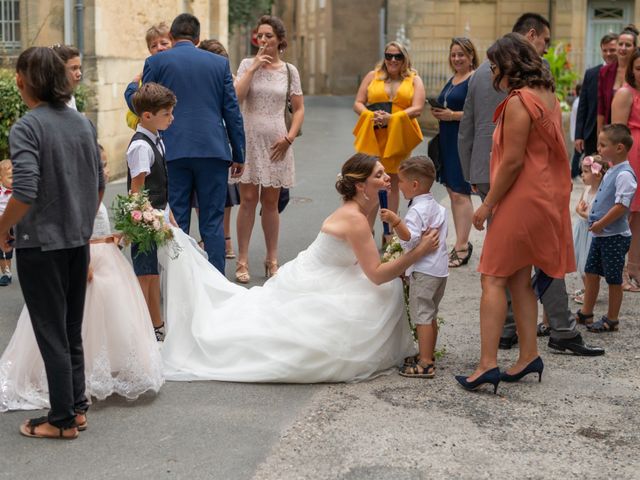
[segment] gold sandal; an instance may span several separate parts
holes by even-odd
[[[249,268],[248,270],[248,265],[249,264],[237,261],[236,263],[235,276],[237,282],[240,283],[245,284],[249,283],[250,279]]]
[[[265,270],[265,278],[269,278],[273,276],[278,272],[279,266],[277,261],[271,261],[265,260],[264,264]]]

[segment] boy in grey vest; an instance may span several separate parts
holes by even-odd
[[[629,214],[629,207],[637,188],[636,177],[626,157],[633,143],[633,139],[627,126],[620,124],[612,124],[604,127],[598,138],[598,152],[611,166],[603,178],[595,198],[589,217],[590,231],[593,237],[585,267],[585,285],[584,306],[576,313],[576,322],[586,324],[589,332],[600,333],[617,331],[619,323],[618,317],[623,297],[622,284],[622,274],[626,255],[630,245],[631,235],[628,218]],[[594,315],[593,310],[599,291],[600,277],[604,277],[609,287],[608,310],[606,315],[596,322],[590,323]]]
[[[139,118],[139,122],[126,154],[128,170],[127,179],[128,189],[132,194],[147,190],[152,207],[166,212],[165,218],[169,219],[168,202],[168,179],[164,145],[159,132],[167,129],[173,121],[173,109],[176,103],[176,98],[172,91],[156,83],[146,83],[132,97],[133,105]],[[144,253],[139,250],[136,244],[132,244],[132,258],[133,268],[138,279],[150,313],[157,340],[161,342],[164,338],[164,323],[161,316],[160,297],[160,281],[156,245],[151,251]]]

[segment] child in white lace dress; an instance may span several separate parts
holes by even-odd
[[[585,185],[584,190],[575,210],[579,217],[574,224],[573,231],[574,247],[577,271],[583,280],[585,274],[584,269],[590,246],[592,237],[589,233],[589,227],[588,218],[592,204],[601,181],[608,168],[608,164],[598,155],[586,156],[582,161],[581,168],[582,168],[581,177]],[[574,299],[577,303],[583,303],[584,288],[575,292]]]
[[[157,392],[164,382],[160,353],[144,298],[137,280],[130,265],[117,247],[117,238],[112,235],[106,207],[101,203],[95,220],[90,249],[91,260],[86,294],[82,332],[85,362],[86,394],[101,400],[114,393],[132,400],[148,390]],[[28,311],[25,305],[18,321],[15,332],[0,360],[0,411],[42,409],[49,407],[48,386],[42,358],[36,343]]]

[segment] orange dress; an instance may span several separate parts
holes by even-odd
[[[490,165],[490,177],[493,182],[502,162],[504,145],[504,109],[511,98],[517,95],[529,113],[533,122],[525,150],[523,168],[512,186],[494,208],[492,221],[486,235],[478,271],[484,274],[506,278],[527,265],[537,266],[552,278],[564,278],[565,274],[575,270],[575,263],[570,215],[570,197],[572,186],[569,163],[564,140],[560,107],[557,101],[552,111],[548,110],[536,94],[526,90],[514,90],[496,109],[494,120],[497,124],[493,137],[493,146]]]
[[[392,101],[391,117],[386,128],[374,129],[374,112],[367,110],[362,112],[353,131],[355,138],[354,145],[356,152],[379,157],[387,173],[397,173],[400,163],[408,157],[416,146],[422,141],[423,136],[416,118],[412,119],[403,111],[412,105],[414,93],[413,83],[415,72],[404,78],[397,90],[394,99],[390,100],[384,86],[385,82],[380,76],[380,72],[376,72],[375,77],[370,83],[367,90],[367,104]]]

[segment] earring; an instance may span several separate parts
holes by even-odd
[[[367,196],[366,192],[363,191],[363,195],[366,201],[368,201],[371,199]]]

